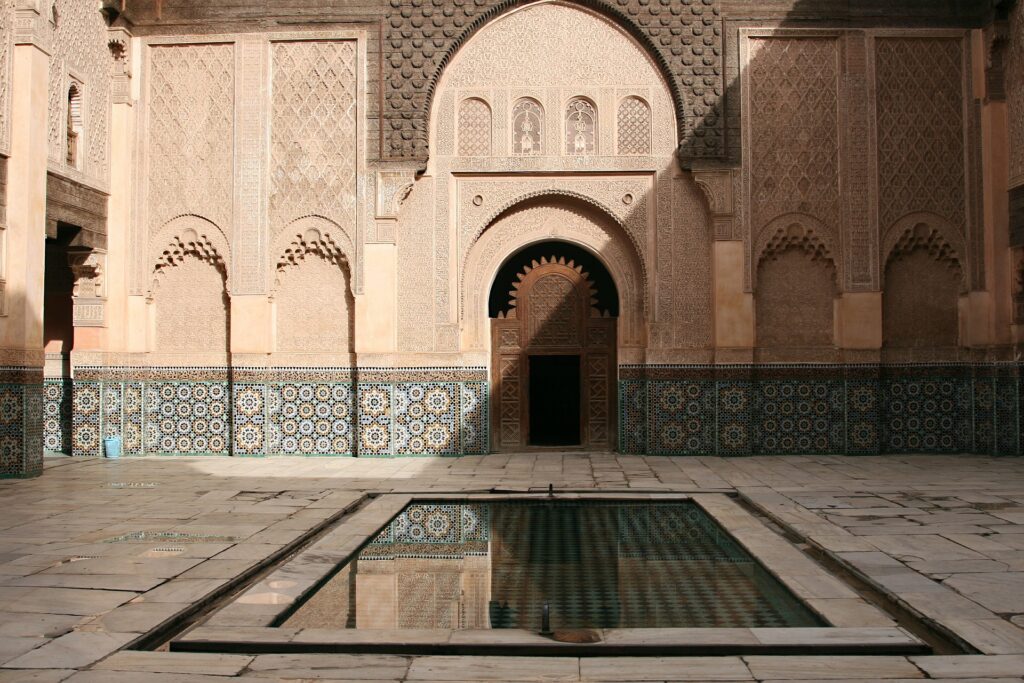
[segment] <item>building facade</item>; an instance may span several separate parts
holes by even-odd
[[[665,455],[957,453],[1022,453],[1020,353],[1024,343],[1024,8],[1007,0],[928,3],[712,0],[309,0],[234,3],[215,0],[1,0],[0,28],[0,477],[38,474],[44,451],[100,456],[105,436],[119,436],[130,455],[462,455],[567,448]]]

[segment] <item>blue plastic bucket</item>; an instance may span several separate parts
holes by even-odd
[[[121,456],[122,448],[122,439],[118,436],[111,437],[103,438],[105,458],[116,459]]]

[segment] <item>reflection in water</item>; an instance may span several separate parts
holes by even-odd
[[[549,603],[553,628],[785,627],[822,625],[820,621],[747,553],[696,504],[689,502],[549,501],[530,500],[464,504],[418,503],[408,506],[379,535],[285,622],[286,627],[392,629],[431,629],[540,628],[543,603]]]

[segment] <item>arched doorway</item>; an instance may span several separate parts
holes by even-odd
[[[610,450],[615,442],[616,319],[618,314],[618,294],[610,274],[596,258],[576,245],[562,242],[546,242],[523,249],[504,263],[492,287],[490,300],[492,364],[492,427],[494,450],[504,452],[548,448],[580,448]]]

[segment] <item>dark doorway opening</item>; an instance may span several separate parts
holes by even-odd
[[[581,412],[581,388],[580,355],[530,355],[529,360],[529,444],[537,446],[572,446],[581,444],[580,416]]]

